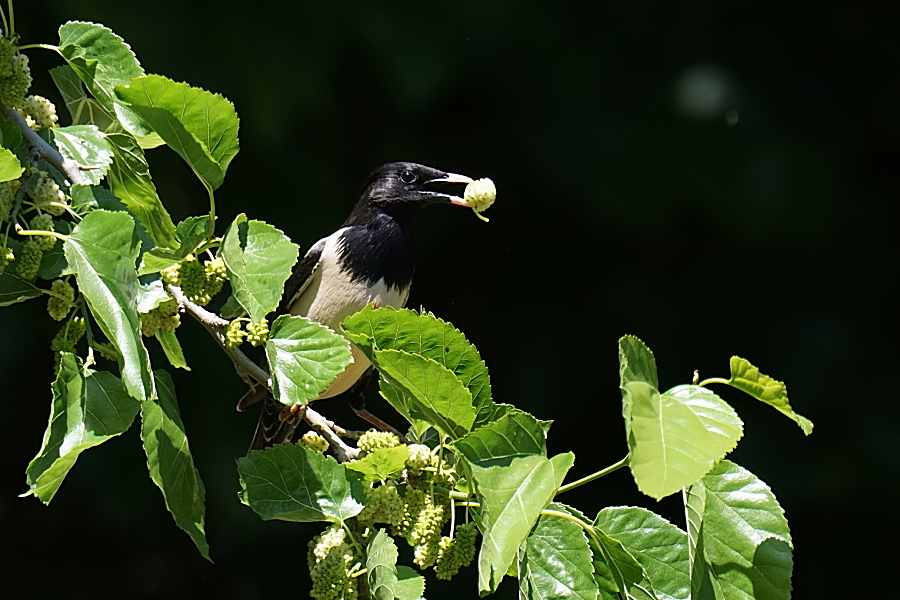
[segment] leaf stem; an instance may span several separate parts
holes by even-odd
[[[19,46],[19,50],[34,49],[44,49],[53,51],[59,54],[60,52],[57,46],[47,44],[35,43],[36,44],[31,44]]]
[[[561,486],[557,492],[557,495],[575,488],[595,480],[628,465],[630,455],[626,455],[623,459],[612,465],[578,480],[565,485]]]
[[[732,384],[730,379],[716,378],[709,378],[702,381],[697,385],[704,387],[710,384],[715,383],[719,383],[728,385]]]
[[[0,6],[0,17],[2,17],[3,31],[5,32],[4,37],[8,34],[11,39],[12,35],[9,31],[8,24],[5,12]],[[10,5],[12,0],[9,0],[8,4]]]
[[[9,24],[9,29],[8,34],[11,39],[15,33],[15,21],[13,4],[13,0],[8,0]]]
[[[40,230],[36,230],[20,229],[17,228],[16,233],[23,236],[43,236],[54,237],[64,242],[69,239],[69,236],[64,235],[54,231]]]
[[[209,194],[210,208],[209,215],[210,219],[209,230],[207,233],[207,238],[211,240],[214,237],[215,229],[216,209],[214,193],[211,187],[207,186],[208,196]]]

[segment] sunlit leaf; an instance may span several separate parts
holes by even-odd
[[[609,590],[612,586],[606,576],[611,577],[614,586],[625,600],[658,600],[648,575],[636,558],[626,549],[622,543],[608,535],[598,528],[594,528],[594,538],[598,546],[599,552],[594,555],[594,562],[595,570],[603,576],[597,580],[601,590]]]
[[[366,577],[370,594],[375,600],[394,600],[397,596],[396,592],[397,576],[397,567],[398,549],[392,538],[383,529],[379,529],[372,538],[368,545],[366,555]]]
[[[141,403],[142,428],[141,433],[151,479],[161,490],[167,507],[178,526],[190,536],[203,556],[209,560],[209,548],[205,533],[205,488],[193,460],[179,410],[171,377],[164,371],[155,371],[155,375],[159,397],[157,401],[146,401]]]
[[[397,600],[419,600],[423,598],[425,587],[425,578],[414,569],[403,565],[397,565],[397,574],[398,580],[395,586],[395,592]]]
[[[699,482],[687,491],[687,508],[692,559],[691,584],[693,600],[722,600],[734,598],[752,598],[756,600],[787,600],[791,595],[791,578],[793,566],[791,536],[783,510],[767,485],[752,473],[729,461],[723,460]]]
[[[60,369],[56,379],[51,386],[53,397],[50,419],[41,449],[26,469],[26,480],[32,494],[45,503],[49,503],[82,452],[123,433],[130,427],[140,408],[140,403],[128,395],[120,379],[107,372],[94,372],[83,368],[81,360],[71,353],[64,353],[60,360]]]
[[[24,168],[15,154],[6,148],[0,148],[0,183],[17,179],[24,173]]]
[[[552,515],[542,514],[526,540],[526,551],[522,553],[518,571],[520,579],[525,578],[528,583],[528,600],[567,598],[593,600],[598,596],[598,586],[594,578],[592,555],[586,535],[582,527],[570,519]],[[565,505],[550,503],[548,509],[568,514]]]
[[[808,419],[794,412],[789,403],[785,384],[759,372],[758,368],[745,359],[733,355],[730,361],[731,377],[728,384],[772,406],[796,422],[805,434],[809,435],[813,429],[813,423]]]
[[[275,399],[289,406],[297,404],[304,405],[325,391],[350,362],[351,356],[349,345],[346,339],[320,324],[301,316],[282,315],[271,324],[269,338],[265,343],[266,354],[273,381]]]
[[[430,313],[420,313],[409,309],[379,308],[368,306],[361,311],[347,318],[342,324],[345,334],[372,359],[374,350],[398,350],[423,356],[439,363],[455,374],[471,394],[477,413],[473,429],[489,421],[494,406],[491,400],[490,381],[487,369],[474,345],[469,342],[461,332],[448,323]]]
[[[470,465],[476,483],[481,510],[479,528],[483,535],[479,558],[479,592],[494,592],[516,556],[519,546],[528,536],[540,513],[552,499],[574,460],[574,454],[566,453],[549,459],[542,455],[519,456],[508,459],[496,459]]]
[[[515,411],[470,433],[453,443],[454,448],[460,452],[471,462],[482,462],[487,460],[535,454],[546,455],[546,445],[544,432],[539,421],[529,414],[522,411]]]
[[[638,507],[610,507],[601,510],[594,522],[594,526],[621,543],[643,568],[652,584],[658,600],[687,600],[690,596],[690,568],[686,533],[651,511]]]
[[[120,37],[104,26],[86,22],[68,22],[59,28],[59,52],[85,85],[91,94],[110,115],[114,115],[128,131],[137,136],[148,135],[152,131],[142,119],[119,101],[114,92],[116,86],[128,84],[131,80],[145,74],[131,49]]]
[[[374,363],[383,377],[390,383],[402,389],[408,397],[408,401],[436,427],[454,439],[463,436],[471,429],[475,416],[470,393],[453,373],[437,362],[419,355],[396,350],[375,350],[374,355]]]
[[[220,95],[157,75],[133,78],[127,85],[117,87],[116,92],[121,99],[128,103],[130,108],[140,115],[166,143],[182,157],[206,186],[213,190],[219,187],[224,179],[226,169],[238,151],[238,134],[239,120],[232,104]]]
[[[383,481],[399,477],[404,469],[409,455],[408,445],[402,444],[394,447],[377,448],[370,452],[360,459],[346,463],[347,468],[362,475],[364,483],[370,484],[379,481]]]
[[[242,483],[241,500],[248,505],[264,520],[278,519],[287,521],[304,522],[324,521],[341,522],[358,514],[364,507],[365,493],[355,474],[351,473],[331,457],[320,454],[302,445],[287,444],[273,446],[261,451],[253,451],[246,457],[238,458],[238,469]]]
[[[620,365],[623,412],[630,455],[629,465],[638,487],[644,493],[657,499],[673,494],[698,480],[712,468],[715,463],[733,449],[742,435],[742,423],[732,408],[716,395],[703,387],[693,385],[679,386],[661,395],[653,383],[656,379],[655,364],[652,354],[637,338],[627,337],[620,342]]]
[[[226,232],[220,252],[224,259],[228,272],[233,295],[254,321],[258,321],[277,308],[280,301],[284,285],[299,254],[299,247],[293,243],[279,230],[261,221],[247,220],[246,215],[240,214],[235,219]]]
[[[82,174],[90,184],[98,185],[105,176],[112,161],[112,150],[103,133],[94,125],[74,125],[67,127],[59,127],[52,130],[53,140],[63,157],[69,159],[80,169]]]
[[[82,82],[77,73],[69,65],[62,65],[49,70],[50,74],[56,85],[71,116],[72,125],[95,125],[102,131],[106,131],[114,123],[115,119],[96,99],[87,97]]]
[[[136,236],[134,222],[127,213],[94,210],[75,226],[63,247],[68,263],[75,272],[80,293],[86,300],[100,328],[113,344],[123,358],[122,377],[128,392],[137,399],[147,400],[155,397],[154,384],[147,351],[142,342],[137,305],[139,286],[135,265],[139,250],[139,240]]]
[[[182,349],[175,332],[169,332],[159,329],[155,335],[171,365],[176,368],[180,368],[188,371],[192,370],[187,365]]]
[[[175,226],[158,195],[150,174],[144,152],[134,137],[128,133],[107,133],[105,138],[113,150],[113,163],[108,172],[107,179],[113,194],[135,214],[146,229],[157,247],[172,247],[175,243]]]

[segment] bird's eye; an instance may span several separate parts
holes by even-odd
[[[411,184],[417,181],[418,177],[417,174],[410,170],[405,170],[401,172],[400,177],[401,181],[406,184]]]

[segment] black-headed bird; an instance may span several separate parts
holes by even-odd
[[[370,174],[350,215],[341,228],[314,244],[296,265],[286,284],[277,314],[302,315],[340,333],[343,319],[368,306],[402,308],[407,301],[415,269],[412,229],[412,219],[421,208],[435,204],[469,205],[462,197],[442,191],[449,184],[468,184],[474,182],[471,178],[408,162],[396,162],[383,165]],[[238,406],[239,411],[263,399],[263,407],[251,449],[260,449],[272,445],[291,441],[301,417],[276,400],[259,385],[242,398]],[[353,410],[363,418],[380,427],[386,424],[365,409],[363,392],[374,368],[366,356],[351,343],[353,361],[316,400],[331,398],[349,391]]]

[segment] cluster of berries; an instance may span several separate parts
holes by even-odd
[[[0,221],[8,222],[14,206],[15,200],[15,196],[18,190],[20,183],[18,179],[10,181],[0,182]]]
[[[335,524],[330,526],[321,534],[312,540],[309,545],[308,564],[312,581],[310,596],[319,600],[355,600],[358,596],[357,581],[351,574],[358,561],[353,548],[345,541],[346,531],[339,525]]]
[[[159,330],[171,333],[180,325],[180,316],[178,304],[174,299],[169,299],[161,303],[155,308],[146,313],[140,313],[142,334],[147,337],[154,337]]]
[[[14,42],[0,35],[0,102],[10,108],[21,108],[25,101],[25,96],[31,84],[32,79],[27,56],[18,52],[18,49]]]
[[[225,345],[230,348],[238,347],[245,340],[255,347],[264,344],[268,337],[269,332],[268,321],[264,318],[257,322],[253,322],[245,318],[239,318],[231,321],[225,331]]]
[[[310,430],[303,435],[300,440],[300,443],[320,454],[328,450],[329,444],[326,439],[314,431]]]
[[[56,181],[46,172],[33,167],[31,170],[31,176],[34,182],[29,185],[31,195],[37,207],[49,213],[54,216],[61,216],[66,211],[67,203],[67,199],[65,194]]]
[[[162,270],[160,274],[165,282],[172,285],[180,286],[189,301],[200,306],[206,306],[222,288],[227,278],[227,271],[223,259],[218,256],[201,264],[193,254],[185,258],[181,263]]]
[[[61,321],[67,317],[74,304],[75,291],[72,285],[61,279],[55,279],[52,284],[50,291],[51,295],[48,301],[47,309],[50,316],[57,321]]]
[[[31,95],[24,99],[22,106],[18,111],[29,127],[34,130],[38,130],[48,128],[52,128],[56,125],[58,118],[55,105],[47,99],[41,96]]]

